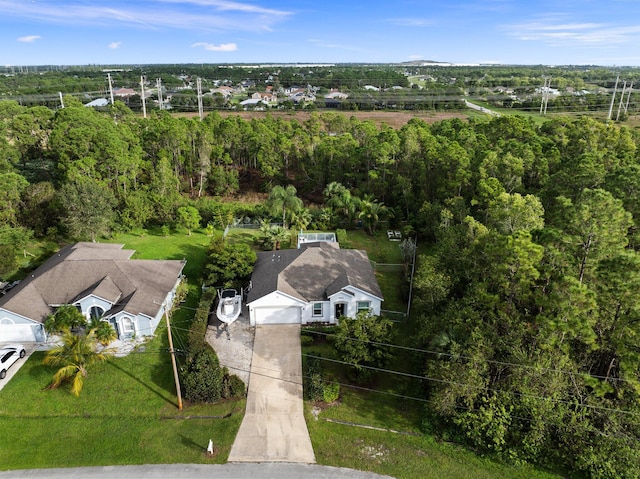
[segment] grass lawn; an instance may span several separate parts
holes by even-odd
[[[44,352],[36,352],[0,393],[0,469],[158,463],[225,463],[244,413],[244,401],[229,401],[214,405],[185,406],[182,412],[178,410],[165,326],[162,322],[155,337],[127,357],[114,359],[90,369],[81,395],[76,399],[67,388],[46,391],[54,370],[41,364]],[[172,316],[172,327],[186,332],[199,296],[199,276],[205,256],[205,248],[211,238],[195,231],[192,236],[180,234],[163,237],[151,230],[145,233],[121,235],[113,240],[137,251],[135,258],[174,259],[187,259],[186,272],[190,291],[185,302]],[[209,439],[213,440],[217,453],[211,458],[205,454]]]

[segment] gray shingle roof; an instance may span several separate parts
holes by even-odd
[[[252,276],[252,287],[247,299],[249,303],[277,290],[306,302],[321,301],[350,285],[382,299],[382,294],[365,251],[357,250],[344,250],[327,243],[318,243],[313,246],[305,246],[300,249],[258,253],[258,258]]]
[[[113,310],[125,310],[133,315],[144,314],[152,317],[157,314],[164,299],[174,286],[184,267],[184,261],[168,260],[130,260],[133,250],[123,250],[123,245],[95,243],[78,243],[63,248],[6,295],[0,299],[0,307],[42,323],[52,311],[51,305],[70,304],[92,293],[104,299],[119,302]]]

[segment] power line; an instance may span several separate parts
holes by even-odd
[[[381,342],[372,341],[364,339],[349,337],[343,338],[350,341],[361,342],[377,346],[390,347],[413,352],[417,352],[439,356],[443,356],[454,359],[463,359],[476,362],[482,362],[504,366],[518,367],[523,368],[565,374],[569,375],[580,374],[579,372],[563,370],[558,369],[533,366],[503,361],[484,359],[480,360],[472,357],[460,354],[455,354],[429,350],[407,346]],[[598,379],[606,379],[614,381],[634,383],[635,381],[628,380],[620,378],[614,378],[589,374],[589,376]],[[336,333],[328,333],[312,330],[305,330],[305,332],[321,335],[337,337]]]
[[[531,394],[486,387],[487,386],[475,386],[470,384],[437,378],[412,374],[370,366],[362,365],[357,366],[367,369],[401,376],[411,378],[465,387],[470,387],[493,392],[509,394],[520,397],[524,397],[552,402],[558,404],[563,404],[573,406],[577,406],[597,410],[601,410],[609,412],[615,412],[628,415],[640,417],[640,413],[602,406],[591,405],[582,403],[576,404],[575,402],[558,399],[554,399],[542,396]],[[351,366],[356,366],[348,362],[307,354],[303,354],[303,356]]]

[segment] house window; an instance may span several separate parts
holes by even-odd
[[[92,306],[89,311],[89,315],[91,320],[97,320],[101,318],[104,313],[104,309],[99,306]]]
[[[122,321],[123,329],[124,333],[131,333],[135,332],[135,329],[134,324],[132,319],[128,317],[124,317]]]
[[[368,312],[371,308],[371,302],[369,301],[358,301],[357,304],[357,313],[361,312],[362,311],[366,311]]]
[[[314,303],[313,306],[313,311],[312,313],[314,317],[321,316],[323,315],[323,304],[321,303]]]

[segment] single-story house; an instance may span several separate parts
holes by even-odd
[[[251,279],[251,288],[247,296],[250,324],[254,326],[265,324],[326,323],[335,324],[341,316],[354,317],[359,311],[367,310],[376,316],[380,314],[383,298],[373,270],[365,251],[340,248],[337,242],[304,243],[300,248],[259,253]]]
[[[123,250],[123,244],[77,243],[63,248],[7,293],[0,297],[0,340],[16,342],[41,342],[47,340],[44,325],[47,316],[53,313],[57,307],[68,304],[76,306],[88,319],[97,318],[107,321],[114,327],[120,339],[129,339],[135,336],[148,336],[153,335],[166,310],[171,309],[186,261],[178,260],[131,260],[134,250]]]
[[[98,98],[84,105],[86,107],[103,107],[107,106],[109,103],[108,99],[102,98]]]

